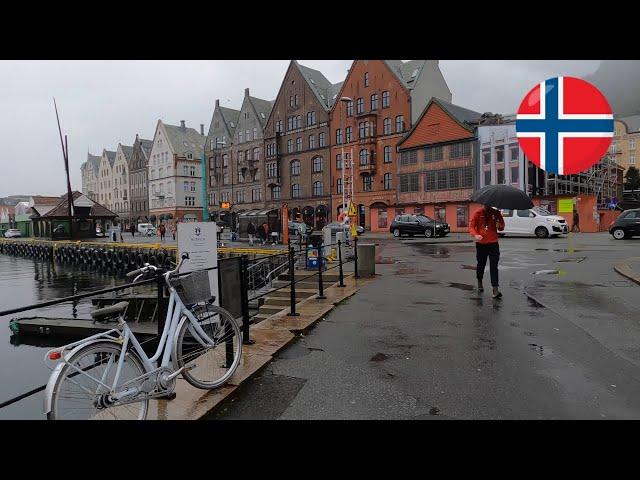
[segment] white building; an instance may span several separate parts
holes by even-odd
[[[116,152],[108,151],[105,149],[100,160],[98,177],[97,181],[99,198],[98,202],[112,211],[114,211],[113,182],[113,166],[115,162]]]
[[[186,127],[185,122],[181,120],[181,125],[177,126],[166,124],[159,120],[156,127],[152,148],[149,159],[149,208],[150,218],[156,217],[156,223],[165,219],[170,218],[177,220],[202,220],[202,187],[201,174],[203,150],[206,138],[203,134],[203,125],[199,134],[195,129]]]
[[[527,180],[527,160],[517,141],[515,123],[505,118],[505,124],[478,125],[478,144],[479,148],[478,167],[478,187],[481,188],[487,185],[505,184],[514,186],[526,192]]]
[[[86,194],[90,198],[95,201],[99,201],[98,181],[101,158],[100,156],[95,156],[87,152],[87,160],[81,165],[82,185],[82,192]]]
[[[125,146],[118,144],[112,170],[113,194],[113,208],[110,209],[117,214],[122,221],[128,221],[130,216],[130,196],[129,169],[129,162],[132,155],[133,147],[129,146]]]

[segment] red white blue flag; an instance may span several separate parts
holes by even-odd
[[[519,144],[530,161],[547,172],[564,175],[576,174],[584,171],[596,163],[605,155],[613,137],[614,123],[611,107],[605,97],[595,86],[581,79],[572,77],[555,77],[542,82],[528,92],[517,111],[516,128]]]

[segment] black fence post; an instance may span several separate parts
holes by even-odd
[[[158,341],[161,338],[165,323],[166,309],[164,303],[164,278],[161,276],[157,276],[156,280],[157,292],[157,306],[156,310],[157,320],[157,329]]]
[[[300,316],[296,311],[296,302],[295,279],[295,273],[294,252],[294,248],[289,244],[289,265],[290,287],[290,312],[286,315],[291,316]]]
[[[358,238],[356,235],[353,240],[354,240],[354,278],[359,278],[358,269],[358,253],[357,248]]]
[[[341,240],[338,240],[337,245],[338,243],[338,249],[339,271],[339,287],[345,287],[344,282],[343,270],[342,251],[342,244]]]
[[[256,343],[250,339],[249,311],[248,298],[248,256],[245,254],[240,257],[241,290],[242,305],[243,331],[243,344],[251,344]]]
[[[326,299],[326,296],[324,296],[323,285],[322,270],[323,264],[322,266],[323,260],[323,241],[320,239],[318,246],[318,253],[317,257],[318,261],[318,283],[319,293],[316,299]]]

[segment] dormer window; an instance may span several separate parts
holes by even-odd
[[[193,158],[193,153],[189,152],[186,153],[186,158],[190,160],[194,159]]]

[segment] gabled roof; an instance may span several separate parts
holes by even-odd
[[[470,132],[474,132],[475,128],[482,117],[482,114],[453,104],[437,98],[431,98],[417,120],[412,127],[398,143],[397,146],[400,147],[413,133],[420,124],[423,118],[434,103],[441,107],[446,112],[463,128]]]
[[[89,153],[87,153],[87,160],[83,165],[85,168],[88,167],[94,168],[93,169],[96,176],[98,175],[101,158],[100,156],[96,156]]]
[[[132,146],[128,146],[120,145],[126,161],[129,161],[132,155],[133,149],[133,147]]]
[[[226,107],[218,106],[218,108],[225,124],[230,134],[230,140],[233,138],[236,127],[237,127],[240,114],[240,110],[237,110]]]
[[[116,217],[117,215],[102,205],[90,199],[81,192],[77,191],[72,192],[74,206],[77,200],[81,202],[83,206],[86,204],[92,204],[90,212],[90,217]],[[68,214],[68,197],[66,193],[60,198],[58,198],[58,204],[51,210],[41,216],[41,218],[60,217],[66,217]]]
[[[54,196],[32,196],[29,203],[30,206],[37,205],[56,205],[60,202],[60,197]]]
[[[262,128],[264,128],[268,119],[272,109],[275,102],[261,99],[252,96],[248,96],[249,100],[256,112]]]
[[[328,94],[329,96],[330,107],[334,107],[333,106],[338,100],[337,96],[338,96],[341,90],[344,83],[344,81],[343,81],[332,85]]]
[[[142,152],[146,159],[148,159],[152,149],[153,145],[153,140],[139,139],[139,141],[141,148]]]
[[[640,131],[640,114],[636,114],[638,115],[633,115],[625,117],[616,117],[616,120],[622,121],[626,125],[628,133],[632,133]]]
[[[106,155],[107,159],[108,160],[111,167],[113,167],[115,160],[116,156],[116,152],[114,151],[103,150],[103,155]]]
[[[185,157],[187,152],[191,152],[195,159],[200,159],[203,154],[206,138],[193,128],[171,125],[163,123],[165,129],[166,135],[174,153],[181,157]]]
[[[295,60],[293,62],[299,70],[319,101],[326,111],[329,111],[333,103],[331,99],[334,95],[335,91],[339,91],[339,87],[336,89],[337,84],[333,84],[319,71],[302,65]]]

